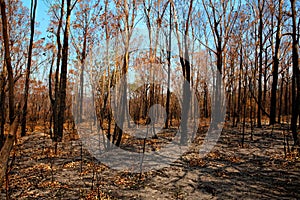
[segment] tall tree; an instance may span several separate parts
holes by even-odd
[[[55,11],[54,6],[50,6],[53,12],[53,14],[58,21],[57,29],[55,33],[53,28],[51,28],[52,32],[55,34],[56,38],[57,49],[56,50],[56,67],[55,71],[54,90],[54,94],[52,94],[52,70],[55,58],[54,55],[55,51],[53,51],[53,55],[52,62],[50,66],[49,77],[49,96],[51,104],[51,112],[52,110],[50,121],[50,134],[52,137],[52,129],[51,125],[53,124],[53,131],[54,131],[52,140],[57,141],[58,129],[58,116],[59,96],[59,76],[61,60],[61,52],[62,48],[61,39],[61,31],[63,23],[64,9],[64,0],[62,0],[60,8],[60,15],[56,14],[56,9]]]
[[[72,6],[71,1],[72,0],[67,0],[66,15],[65,25],[63,43],[62,52],[62,56],[61,69],[60,67],[61,72],[60,77],[59,93],[59,97],[58,118],[57,137],[57,141],[61,141],[63,136],[63,127],[65,119],[64,114],[65,116],[66,102],[66,94],[67,78],[68,66],[69,48],[69,44],[70,26],[71,12],[76,4],[77,0],[75,2]],[[62,6],[64,6],[63,3]]]
[[[258,76],[258,97],[257,101],[258,105],[257,110],[257,127],[261,128],[262,127],[261,122],[261,116],[262,98],[262,83],[263,65],[263,30],[264,24],[263,19],[263,15],[265,3],[265,0],[258,0],[258,8],[259,26],[258,31],[259,49],[259,55]]]
[[[99,4],[99,0],[94,1],[88,0],[90,1],[79,1],[78,8],[76,14],[76,19],[73,24],[73,30],[74,34],[71,34],[72,42],[79,60],[80,66],[79,85],[78,100],[78,104],[76,116],[79,123],[82,122],[83,107],[82,106],[83,101],[84,81],[84,76],[86,69],[86,59],[88,52],[88,50],[92,48],[93,43],[95,43],[96,38],[96,34],[99,24],[98,24],[100,12],[102,8]]]
[[[122,20],[118,23],[119,28],[122,33],[121,38],[122,36],[122,40],[124,47],[124,51],[122,57],[121,77],[125,78],[121,81],[124,81],[120,89],[120,96],[118,104],[119,105],[118,110],[119,111],[118,120],[119,123],[115,125],[113,137],[113,141],[118,147],[120,144],[122,139],[123,129],[125,118],[127,102],[127,75],[129,64],[130,52],[130,41],[135,22],[135,20],[137,13],[137,4],[136,0],[129,1],[125,0],[121,2],[120,0],[115,0],[115,2],[121,10],[118,10],[118,14]]]
[[[293,75],[292,80],[293,78],[292,97],[292,110],[291,127],[295,146],[299,146],[299,141],[297,129],[297,120],[299,116],[300,106],[299,101],[300,103],[300,80],[299,59],[299,48],[298,44],[299,40],[299,36],[297,36],[297,32],[296,7],[296,0],[290,0],[291,6],[292,16],[291,14],[292,20],[292,52],[293,70]]]
[[[52,114],[50,124],[51,125],[53,121],[53,127],[54,135],[52,139],[55,141],[61,141],[63,136],[63,126],[65,117],[64,117],[66,106],[66,93],[68,64],[69,50],[69,42],[70,28],[71,12],[74,8],[78,0],[76,0],[72,5],[71,0],[67,0],[65,6],[65,0],[61,0],[61,3],[52,5],[50,8],[52,12],[54,17],[53,24],[57,24],[57,29],[55,32],[53,27],[50,28],[50,32],[54,33],[56,37],[57,48],[56,51],[56,65],[54,85],[54,96],[53,98],[52,83],[52,70],[54,62],[54,56],[51,62],[50,70],[49,75],[49,94],[51,105]],[[63,43],[61,40],[61,32],[63,29]],[[57,12],[57,8],[59,8],[59,15]],[[65,15],[65,22],[63,19]],[[66,12],[64,11],[66,7]],[[64,29],[62,28],[64,24]],[[52,131],[52,126],[50,130]]]
[[[213,34],[214,44],[214,48],[207,47],[216,55],[216,67],[217,67],[215,88],[214,97],[214,103],[213,107],[215,116],[214,115],[215,119],[213,119],[214,125],[215,126],[222,121],[222,109],[221,105],[223,100],[221,88],[222,82],[223,67],[225,59],[224,60],[227,45],[229,40],[237,18],[238,18],[238,12],[240,8],[240,2],[230,1],[225,1],[217,2],[210,0],[206,2],[202,0],[202,4],[203,4],[206,15],[208,19],[210,29]]]
[[[15,139],[19,121],[18,118],[18,114],[16,117],[15,108],[14,80],[13,73],[12,62],[10,52],[10,46],[9,41],[10,41],[8,25],[8,21],[6,11],[7,11],[6,4],[5,0],[0,0],[0,5],[2,25],[2,34],[4,47],[5,57],[5,65],[8,75],[8,90],[9,94],[8,98],[9,108],[9,121],[10,127],[9,134],[5,140],[5,142],[0,152],[1,157],[0,158],[0,185],[2,185],[3,178],[6,173],[8,158],[9,160],[10,151],[12,150]]]
[[[5,122],[5,94],[6,76],[6,68],[3,68],[0,75],[0,150],[4,142],[5,138],[4,134]]]
[[[169,123],[171,119],[170,110],[170,102],[171,94],[170,90],[171,72],[171,59],[172,37],[172,9],[171,4],[170,2],[169,13],[169,29],[168,42],[167,59],[168,63],[167,76],[167,89],[166,106],[166,117],[165,128],[169,128]]]
[[[14,84],[13,71],[11,58],[10,51],[10,46],[9,42],[10,40],[9,33],[7,16],[6,11],[6,4],[5,0],[2,0],[0,1],[1,5],[2,33],[4,46],[5,56],[5,65],[7,70],[8,76],[8,80],[9,94],[8,98],[9,104],[9,116],[10,124],[12,124],[14,120],[15,116],[15,105]]]
[[[21,127],[21,136],[25,136],[26,132],[26,118],[27,114],[28,100],[29,86],[30,80],[31,66],[32,56],[33,44],[35,28],[35,20],[37,4],[37,0],[31,0],[31,4],[30,21],[30,29],[31,27],[30,34],[30,39],[28,52],[27,65],[25,76],[26,76],[25,82],[24,97],[24,102],[22,114]]]
[[[191,96],[190,91],[191,69],[190,60],[189,55],[190,57],[189,48],[189,33],[191,16],[193,9],[193,0],[190,0],[189,2],[187,18],[183,26],[184,27],[183,34],[183,46],[182,48],[179,32],[178,22],[175,4],[173,1],[169,1],[172,5],[174,12],[174,16],[175,20],[174,21],[176,33],[178,48],[179,52],[179,56],[182,72],[184,79],[183,86],[182,84],[183,98],[182,107],[181,124],[182,126],[180,143],[184,146],[187,142],[188,121]]]
[[[281,39],[281,35],[282,17],[282,6],[283,2],[282,0],[278,0],[278,7],[277,26],[276,35],[275,48],[275,52],[273,58],[273,69],[272,73],[273,79],[271,93],[270,115],[270,123],[271,125],[275,123],[276,121],[276,108],[277,100],[276,96],[277,92],[278,78],[279,58],[279,52]]]
[[[190,22],[193,6],[193,0],[190,0],[189,8],[188,13],[187,19],[185,24],[184,41],[184,55],[181,55],[180,60],[180,61],[182,68],[183,75],[185,79],[184,83],[183,84],[183,97],[182,118],[181,117],[182,122],[181,139],[180,142],[182,144],[186,144],[187,142],[187,133],[188,129],[187,125],[189,116],[189,110],[191,97],[190,90],[191,72],[191,68],[189,56],[190,56],[188,43]]]

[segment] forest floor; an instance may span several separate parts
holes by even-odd
[[[79,139],[62,141],[59,145],[55,155],[53,144],[49,136],[41,131],[35,131],[28,135],[19,139],[11,154],[10,162],[12,162],[8,182],[1,187],[0,194],[0,199],[8,198],[13,199],[300,199],[300,160],[299,155],[292,153],[284,153],[283,131],[278,128],[267,126],[260,129],[253,129],[253,141],[250,137],[250,130],[246,129],[245,145],[241,148],[241,132],[239,128],[225,127],[217,144],[205,158],[201,159],[197,153],[201,142],[196,140],[190,151],[168,167],[143,173],[143,175],[114,170],[100,163],[95,159],[82,147]],[[290,147],[292,142],[290,137]]]

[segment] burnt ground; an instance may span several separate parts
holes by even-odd
[[[292,151],[288,152],[288,145],[284,143],[283,131],[277,128],[267,126],[260,129],[253,129],[253,141],[250,137],[250,129],[246,129],[245,145],[241,147],[241,128],[225,127],[217,144],[205,158],[201,159],[197,153],[201,144],[201,138],[196,139],[190,151],[169,166],[158,170],[154,170],[140,174],[114,170],[102,164],[90,155],[87,150],[82,147],[81,142],[78,138],[66,139],[58,145],[56,155],[54,151],[54,145],[49,136],[42,132],[36,131],[20,139],[11,153],[10,163],[12,162],[7,186],[3,185],[0,192],[0,199],[5,199],[8,195],[9,199],[300,199],[300,157]],[[289,149],[291,149],[292,141],[290,136],[289,141]],[[286,147],[286,156],[283,148]]]

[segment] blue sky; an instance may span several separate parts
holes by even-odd
[[[44,1],[45,0],[38,0],[36,14],[36,22],[38,22],[38,27],[37,25],[36,30],[40,31],[42,33],[41,36],[41,37],[45,37],[46,35],[46,31],[48,27],[49,23],[48,8],[48,7]],[[31,0],[22,0],[23,4],[30,10],[31,2]]]

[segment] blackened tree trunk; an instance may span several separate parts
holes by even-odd
[[[135,3],[137,2],[133,1],[132,6],[128,6],[127,0],[124,0],[124,9],[121,10],[123,11],[119,11],[117,12],[122,12],[122,14],[124,14],[123,20],[124,18],[124,30],[125,34],[124,43],[124,51],[122,67],[121,74],[124,79],[121,80],[125,82],[123,83],[121,88],[120,89],[121,98],[119,100],[119,105],[118,109],[119,113],[119,117],[118,124],[116,122],[113,137],[113,142],[118,147],[121,143],[123,132],[123,126],[125,119],[125,114],[127,103],[127,75],[129,64],[129,55],[130,41],[132,34],[132,33],[134,26],[134,21],[136,16],[136,12],[135,11],[137,8]]]
[[[285,89],[284,102],[284,114],[286,117],[289,113],[289,93],[290,95],[289,87],[290,83],[289,85],[289,72],[287,69],[286,74],[287,72],[286,79]],[[287,122],[286,120],[285,122]]]
[[[58,118],[57,137],[57,141],[61,142],[63,135],[63,131],[64,117],[66,105],[66,96],[67,76],[68,59],[69,39],[70,23],[71,9],[72,11],[71,4],[71,0],[67,0],[67,9],[65,27],[64,34],[64,38],[62,52],[62,58],[61,69],[60,80],[59,101],[60,101],[59,105]]]
[[[204,98],[203,102],[204,112],[204,117],[207,118],[209,117],[208,106],[209,108],[208,101],[209,98],[208,93],[208,87],[206,82],[204,82],[204,90],[203,88],[204,92],[204,97],[202,98]]]
[[[123,131],[123,127],[125,120],[125,114],[127,103],[127,78],[126,76],[128,69],[129,56],[129,52],[127,51],[126,50],[123,60],[122,73],[123,77],[126,77],[121,81],[124,81],[120,89],[121,99],[120,97],[119,110],[118,108],[119,113],[119,117],[118,124],[115,125],[114,133],[113,138],[113,144],[114,142],[116,146],[120,146],[122,139]],[[129,36],[127,39],[126,46],[129,45]]]
[[[222,72],[223,58],[222,54],[223,54],[221,38],[219,37],[218,37],[217,56],[217,64],[216,81],[215,90],[214,109],[214,113],[213,126],[215,128],[217,128],[217,126],[221,121],[220,115],[217,113],[221,113],[221,100],[222,102],[221,96],[221,92],[222,76]]]
[[[261,122],[261,115],[262,97],[262,81],[263,55],[263,15],[264,3],[265,1],[263,0],[262,5],[260,0],[258,0],[259,14],[259,28],[258,32],[259,44],[259,72],[258,83],[258,97],[257,101],[258,105],[257,110],[257,127],[260,128],[262,127]]]
[[[170,3],[170,11],[169,26],[170,30],[169,30],[168,47],[167,55],[168,65],[168,70],[167,75],[168,73],[167,82],[168,86],[167,87],[166,107],[166,115],[165,128],[167,129],[169,128],[170,114],[170,95],[171,97],[170,88],[170,82],[171,76],[170,78],[171,68],[171,48],[172,30],[172,8]]]
[[[282,106],[283,102],[283,98],[284,84],[285,73],[283,71],[281,78],[280,87],[279,102],[279,106],[278,110],[279,112],[277,118],[278,123],[281,123],[282,107],[284,106]]]
[[[238,85],[238,95],[236,115],[237,115],[237,120],[235,124],[233,121],[234,126],[238,126],[236,125],[240,122],[241,106],[241,95],[242,79],[242,74],[243,72],[242,65],[240,64]],[[241,57],[242,56],[242,52],[240,52]],[[241,46],[241,51],[242,49],[242,44]]]
[[[0,150],[3,144],[5,139],[4,135],[5,117],[5,87],[6,83],[5,78],[5,69],[4,67],[2,73],[1,71],[0,80],[0,113]]]
[[[222,1],[218,3],[210,1],[206,2],[207,1],[201,0],[207,17],[208,18],[209,26],[213,34],[214,44],[215,46],[215,50],[209,49],[215,53],[216,59],[216,64],[217,68],[216,73],[215,85],[213,93],[214,94],[213,101],[214,104],[212,104],[213,108],[212,117],[212,128],[217,128],[219,123],[223,121],[225,114],[223,106],[224,97],[222,89],[223,69],[223,59],[226,58],[225,53],[226,47],[228,42],[231,37],[232,30],[237,18],[236,11],[234,11],[234,6],[231,7],[232,1]],[[239,5],[236,9],[240,9]]]
[[[14,86],[13,71],[11,62],[10,47],[9,41],[10,41],[9,35],[8,22],[6,12],[6,5],[5,0],[0,0],[1,19],[3,43],[4,47],[5,58],[5,64],[8,75],[8,89],[9,94],[8,98],[9,108],[9,123],[10,125],[9,130],[10,128],[9,133],[2,147],[1,146],[0,157],[0,185],[2,185],[3,178],[6,173],[7,164],[8,162],[10,153],[14,143],[19,123],[19,119],[18,121],[19,115],[15,115],[15,105]]]
[[[80,81],[80,87],[79,110],[79,115],[78,122],[80,123],[82,122],[83,102],[83,96],[84,84],[84,80],[85,62],[86,58],[87,40],[87,26],[84,31],[83,37],[84,39],[83,44],[83,48],[81,54],[81,64]]]
[[[109,50],[109,37],[110,39],[109,30],[108,18],[107,14],[105,16],[105,28],[106,46],[106,56],[107,74],[108,78],[107,89],[107,105],[106,103],[108,118],[107,142],[107,146],[108,150],[110,148],[111,140],[111,126],[112,122],[111,109],[111,94],[110,90],[111,86],[111,74]],[[108,0],[105,0],[105,13],[107,13],[108,13]],[[112,74],[112,76],[113,78],[114,74]]]
[[[32,57],[33,43],[35,27],[35,19],[37,4],[37,0],[31,0],[31,9],[30,20],[31,32],[29,45],[28,56],[26,72],[25,86],[24,95],[24,103],[22,112],[21,129],[21,136],[25,136],[26,134],[26,121],[28,102],[28,97],[29,89],[31,65]]]
[[[273,69],[272,73],[273,79],[271,92],[271,96],[270,115],[270,125],[274,124],[276,121],[276,106],[277,100],[276,96],[277,90],[278,80],[278,76],[279,58],[279,51],[281,39],[281,29],[282,11],[282,0],[279,0],[279,6],[277,26],[276,37],[275,49],[275,53],[273,59]]]
[[[296,2],[295,0],[290,0],[291,4],[292,16],[293,27],[291,28],[293,29],[292,34],[292,50],[293,54],[292,58],[293,62],[293,77],[292,98],[292,110],[291,127],[295,146],[299,146],[299,140],[297,130],[297,119],[299,115],[299,110],[300,106],[299,101],[300,103],[300,80],[299,59],[298,49],[299,50],[297,35],[297,29],[296,14],[296,10],[295,6]]]
[[[59,96],[59,75],[61,60],[61,52],[62,46],[60,37],[64,12],[64,6],[61,6],[60,12],[60,16],[56,33],[57,50],[56,67],[55,73],[54,88],[54,97],[53,99],[52,90],[52,69],[54,61],[54,54],[53,57],[52,63],[51,65],[49,75],[49,99],[50,97],[52,115],[50,118],[50,134],[52,138],[52,126],[51,126],[53,123],[53,136],[52,140],[57,141],[58,126],[58,116]],[[64,0],[62,0],[62,5],[64,5]]]
[[[182,123],[181,138],[180,143],[184,146],[187,142],[188,123],[190,103],[191,98],[190,83],[190,76],[191,78],[190,71],[190,65],[189,56],[188,37],[189,33],[188,32],[189,26],[189,22],[193,6],[193,0],[191,0],[189,6],[188,17],[186,21],[185,27],[184,42],[184,58],[182,57],[180,58],[180,62],[182,66],[183,74],[185,81],[184,79],[183,86],[183,96],[182,117],[181,116]]]
[[[7,174],[8,161],[10,156],[10,153],[13,147],[16,137],[16,133],[18,129],[19,119],[19,114],[15,119],[13,123],[13,124],[10,125],[9,133],[3,146],[1,149],[0,154],[1,155],[0,160],[0,183],[1,187],[3,185],[3,181],[5,174]]]
[[[1,0],[0,2],[1,6],[1,10],[2,28],[2,34],[4,46],[5,56],[5,64],[8,75],[8,82],[9,94],[8,98],[9,106],[9,122],[11,126],[13,122],[15,117],[15,108],[14,87],[13,70],[12,68],[10,51],[9,42],[10,40],[8,31],[8,23],[6,13],[6,5],[5,0]]]

